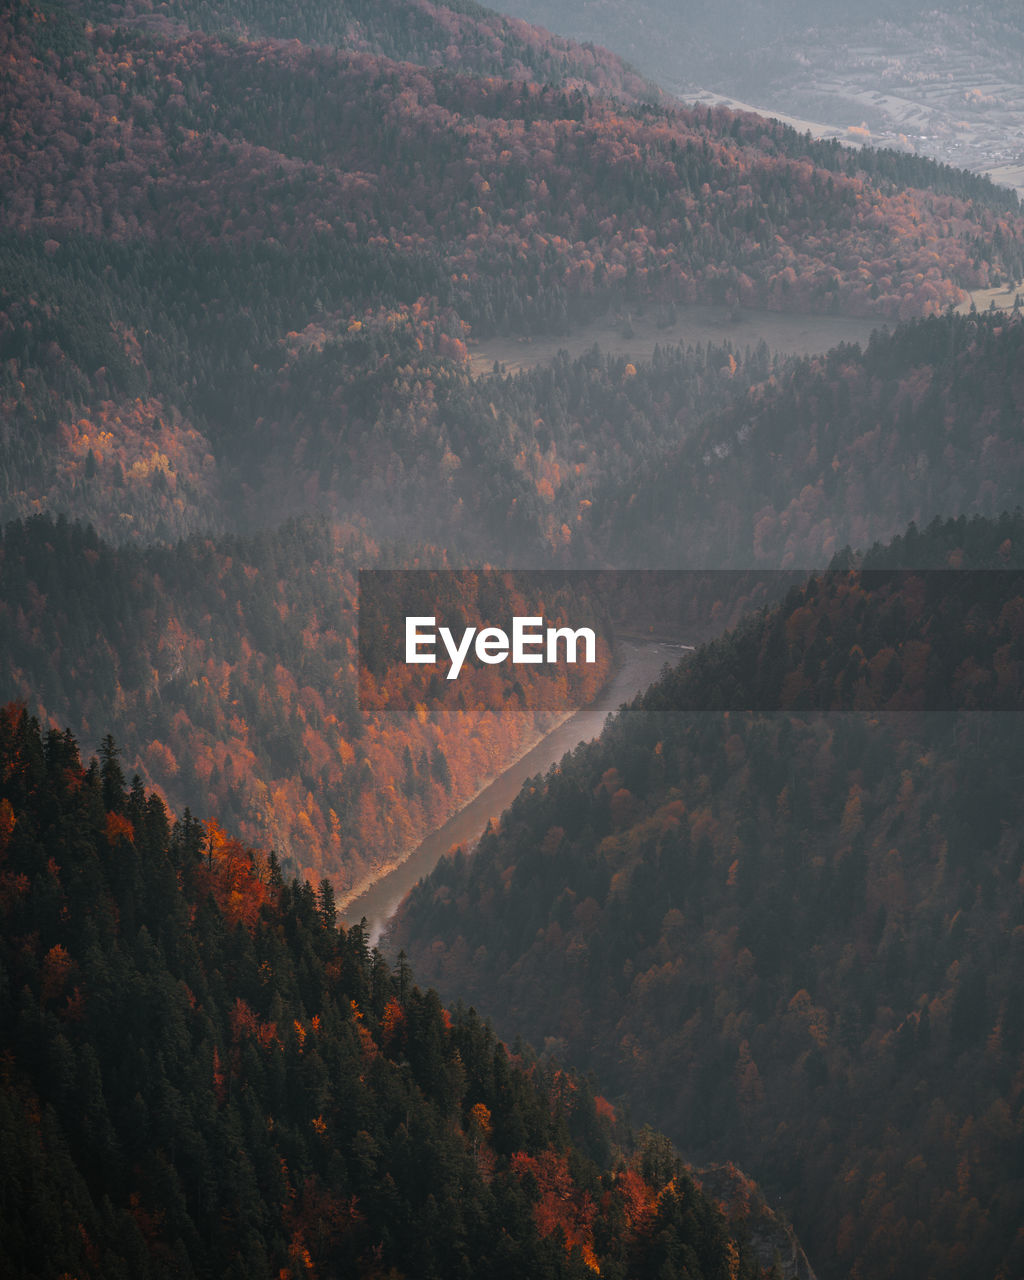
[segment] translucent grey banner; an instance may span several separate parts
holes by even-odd
[[[1024,573],[1018,570],[874,570],[796,571],[646,571],[372,570],[359,573],[360,700],[365,710],[426,707],[439,700],[455,708],[519,706],[566,710],[590,699],[611,675],[624,642],[668,645],[674,668],[643,700],[651,709],[688,711],[729,710],[907,711],[1018,710],[1024,702]]]

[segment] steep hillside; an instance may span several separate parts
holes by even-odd
[[[920,526],[953,514],[992,516],[1019,505],[1024,494],[1021,424],[1024,417],[1024,325],[1018,316],[945,316],[899,328],[890,336],[876,335],[865,350],[847,347],[801,362],[753,387],[723,414],[711,414],[677,446],[638,468],[627,487],[608,482],[597,489],[578,529],[581,544],[620,563],[675,567],[824,566],[842,544],[863,545],[891,537],[912,520]]]
[[[687,662],[612,723],[599,743],[581,748],[527,788],[473,857],[444,861],[403,907],[394,935],[429,978],[494,1015],[503,1034],[525,1033],[610,1083],[699,1160],[730,1153],[782,1199],[822,1275],[1010,1276],[1022,1268],[1018,1227],[1024,1207],[1020,1058],[1024,1029],[1017,992],[1024,975],[1022,674],[1024,670],[1024,520],[950,522],[871,553],[869,571],[844,568],[816,581]],[[945,565],[943,573],[892,573],[900,565]]]
[[[174,35],[186,28],[234,40],[296,41],[311,47],[337,47],[431,67],[449,67],[455,60],[463,70],[486,76],[561,84],[577,82],[625,98],[657,99],[661,93],[609,50],[566,40],[467,0],[309,0],[291,5],[269,0],[165,0],[157,17],[150,6],[133,0],[91,0],[87,3],[68,2],[49,6],[50,13],[64,11],[71,19],[88,16],[93,21]]]
[[[0,710],[0,1128],[4,1157],[4,1193],[0,1217],[0,1267],[11,1280],[73,1274],[85,1280],[192,1276],[427,1278],[523,1276],[761,1280],[755,1240],[784,1231],[742,1177],[724,1179],[731,1221],[660,1138],[635,1139],[583,1079],[537,1061],[527,1049],[510,1052],[471,1011],[443,1009],[435,993],[417,988],[404,961],[392,972],[357,929],[338,931],[330,887],[285,882],[277,865],[210,824],[172,820],[158,797],[124,781],[114,740],[105,738],[101,760],[83,764],[71,733],[42,733],[17,707]]]
[[[356,569],[386,563],[388,558],[360,534],[300,523],[250,540],[194,541],[170,550],[115,550],[81,527],[41,517],[8,526],[0,539],[0,686],[5,698],[20,698],[52,726],[71,723],[86,741],[95,741],[104,723],[117,730],[128,764],[178,806],[228,823],[249,841],[273,848],[313,882],[328,875],[342,894],[403,855],[571,706],[592,697],[608,673],[606,651],[594,666],[574,668],[561,692],[517,667],[463,673],[458,702],[432,700],[416,714],[396,715],[376,708],[380,700],[357,702]],[[508,612],[535,613],[536,602],[508,594]],[[407,548],[408,556],[442,559],[429,549]],[[444,608],[444,587],[437,585],[436,600]]]

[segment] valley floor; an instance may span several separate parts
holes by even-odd
[[[650,361],[656,346],[668,347],[711,342],[717,345],[728,342],[741,352],[764,341],[773,352],[786,355],[819,354],[843,342],[865,344],[878,323],[877,319],[744,309],[735,314],[725,305],[697,305],[678,309],[671,323],[665,323],[653,306],[642,312],[620,312],[604,316],[565,335],[543,335],[527,339],[508,337],[493,338],[469,344],[472,369],[479,376],[491,372],[496,362],[512,373],[545,363],[563,350],[576,359],[596,344],[604,353],[630,360]]]

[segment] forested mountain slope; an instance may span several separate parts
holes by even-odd
[[[295,41],[308,46],[337,47],[432,67],[446,67],[456,60],[462,70],[486,76],[563,84],[577,81],[624,98],[657,99],[661,93],[607,49],[565,40],[467,0],[308,0],[288,5],[275,0],[170,0],[162,5],[159,16],[137,1],[92,0],[84,4],[67,3],[63,10],[72,18],[88,15],[92,21],[174,33],[183,27],[229,39]]]
[[[609,674],[606,649],[593,666],[574,667],[557,689],[530,668],[463,672],[457,702],[432,700],[417,713],[399,715],[378,709],[381,698],[357,700],[356,569],[389,564],[390,557],[360,535],[306,522],[248,539],[196,540],[171,549],[114,549],[83,528],[38,517],[6,527],[0,539],[0,684],[6,697],[18,697],[53,725],[70,723],[90,741],[105,722],[116,729],[131,768],[159,785],[165,796],[203,816],[214,813],[253,843],[275,848],[289,867],[316,882],[325,875],[344,893],[408,851],[567,709],[591,698]],[[511,613],[534,614],[538,601],[509,590],[504,599]],[[407,557],[443,562],[442,554],[429,548],[406,548]],[[438,579],[433,594],[439,612],[448,611],[445,584]]]
[[[1021,423],[1024,419],[1024,325],[1018,316],[944,316],[898,328],[892,335],[875,334],[866,350],[844,347],[800,362],[752,387],[723,413],[711,413],[674,448],[667,448],[649,465],[639,466],[626,487],[605,481],[594,494],[578,530],[581,544],[622,564],[707,567],[748,566],[824,566],[843,544],[864,546],[891,537],[912,520],[922,527],[938,517],[960,514],[992,516],[1020,505],[1024,491]]]
[[[431,5],[302,9],[298,39],[269,38],[271,6],[252,6],[229,33],[222,9],[197,5],[145,20],[132,9],[18,5],[0,17],[3,70],[0,272],[0,396],[5,424],[0,450],[7,516],[51,508],[98,521],[106,536],[146,540],[272,521],[313,507],[337,517],[381,511],[380,485],[413,469],[426,473],[422,493],[401,494],[404,509],[449,483],[465,457],[438,422],[434,404],[461,370],[468,336],[558,329],[606,307],[672,307],[696,300],[897,318],[940,311],[966,288],[1022,275],[1024,241],[1019,210],[988,183],[911,158],[826,147],[754,117],[684,109],[610,96],[556,66],[555,45],[533,32],[521,42],[544,53],[524,78],[524,61],[501,45],[499,74],[478,74],[471,51],[501,20]],[[409,12],[451,29],[440,66],[393,60],[380,51],[411,55],[372,32]],[[340,45],[300,42],[319,15],[357,33]],[[485,470],[514,473],[522,443],[498,441]],[[464,467],[454,498],[486,480],[480,467]],[[475,407],[473,430],[487,426]]]
[[[782,367],[761,350],[735,356],[724,348],[664,354],[638,369],[596,355],[519,376],[474,380],[456,370],[403,392],[443,434],[444,449],[419,437],[447,475],[440,490],[411,461],[407,473],[377,434],[361,435],[381,487],[368,489],[383,511],[389,498],[403,500],[396,519],[423,493],[422,521],[457,547],[538,563],[743,567],[823,564],[844,542],[891,535],[904,519],[927,521],[944,510],[990,511],[1014,505],[1023,491],[1020,442],[1024,325],[1013,319],[941,317],[904,328],[872,345]],[[376,563],[459,563],[455,555],[406,543],[383,552],[363,529],[298,524],[254,537],[191,541],[172,550],[117,550],[103,539],[38,519],[10,526],[0,543],[0,691],[25,700],[50,724],[70,723],[87,735],[104,723],[116,731],[134,764],[176,804],[219,813],[252,841],[307,852],[313,876],[330,874],[342,891],[397,855],[473,790],[539,728],[540,702],[525,720],[506,703],[504,715],[433,707],[425,725],[360,714],[355,700],[354,571]],[[320,397],[316,360],[299,345],[277,384],[282,407],[291,382]],[[320,462],[309,454],[281,467],[277,487],[301,504],[303,484]],[[115,499],[121,492],[100,445],[89,492]],[[504,468],[489,463],[505,446],[517,454]],[[146,489],[164,502],[175,496],[170,484]],[[378,334],[346,339],[375,352]],[[358,397],[359,375],[352,375],[350,407]],[[255,432],[273,459],[271,436]],[[332,367],[345,369],[343,344]]]
[[[825,1276],[1011,1276],[1023,1266],[1018,1229],[1024,1207],[1020,1057],[1024,1036],[1018,992],[1024,973],[1022,674],[1024,670],[1024,519],[939,523],[864,557],[869,569],[838,568],[693,657],[612,722],[599,743],[584,746],[527,788],[474,856],[442,862],[402,908],[394,938],[441,989],[455,989],[495,1016],[504,1034],[526,1033],[623,1090],[636,1116],[654,1120],[698,1160],[729,1151],[786,1204],[815,1264]],[[942,573],[891,573],[900,565],[942,567]]]
[[[87,1280],[159,1277],[417,1277],[584,1277],[760,1280],[764,1275],[752,1238],[790,1244],[786,1232],[743,1178],[715,1177],[716,1197],[734,1192],[731,1221],[659,1137],[633,1138],[585,1080],[505,1047],[472,1011],[443,1009],[435,993],[417,988],[406,963],[391,971],[358,930],[338,931],[330,886],[284,881],[275,860],[244,847],[213,822],[173,821],[158,797],[124,781],[114,740],[105,738],[101,761],[82,762],[70,733],[48,732],[11,705],[0,712],[0,1126],[4,1163],[0,1266],[10,1280],[73,1274]]]

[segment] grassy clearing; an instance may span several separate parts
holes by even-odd
[[[678,309],[675,321],[669,325],[659,324],[653,311],[601,317],[567,335],[526,338],[494,338],[470,344],[471,366],[477,377],[491,372],[496,362],[511,373],[546,363],[564,349],[574,359],[596,345],[603,351],[635,362],[650,360],[656,346],[691,345],[710,341],[718,345],[728,342],[740,353],[764,340],[770,349],[781,354],[811,354],[823,352],[841,343],[865,343],[878,322],[872,319],[748,310],[732,315],[728,307],[704,305]]]

